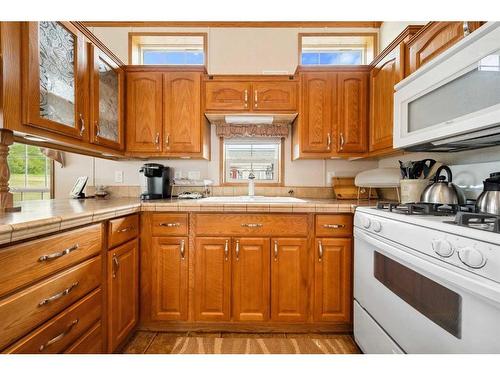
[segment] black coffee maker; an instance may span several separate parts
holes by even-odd
[[[142,166],[139,171],[142,175],[142,179],[141,184],[142,192],[140,196],[141,200],[148,200],[170,198],[172,190],[171,180],[172,182],[171,174],[172,169],[163,165],[154,163],[147,163]]]

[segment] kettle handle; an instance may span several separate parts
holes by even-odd
[[[439,180],[440,175],[441,171],[445,170],[447,174],[448,181],[447,182],[451,183],[452,181],[452,174],[451,170],[448,166],[444,165],[441,165],[437,170],[434,178],[434,182],[438,182]]]

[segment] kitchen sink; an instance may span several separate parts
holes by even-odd
[[[271,197],[265,196],[219,196],[213,197],[204,198],[202,202],[213,203],[303,203],[307,201],[298,198],[290,197],[283,197],[275,196]]]

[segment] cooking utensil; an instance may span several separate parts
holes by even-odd
[[[491,173],[489,178],[483,181],[483,192],[479,196],[476,202],[476,208],[479,212],[491,214],[496,215],[500,215],[500,171],[495,173]]]
[[[427,178],[433,166],[435,165],[436,161],[432,159],[425,159],[418,161],[407,161],[405,162],[399,161],[402,179],[412,179]]]
[[[433,183],[428,185],[423,192],[421,198],[421,202],[448,205],[461,205],[466,203],[466,198],[464,193],[461,188],[452,183],[452,173],[449,167],[445,165],[439,167],[433,180]],[[440,175],[443,170],[447,172],[447,177]]]

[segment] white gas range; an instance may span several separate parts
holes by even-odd
[[[472,218],[473,228],[453,224],[454,214],[434,216],[422,214],[409,215],[403,210],[393,210],[361,207],[356,210],[354,221],[354,335],[356,341],[364,353],[500,353],[500,234],[490,231],[499,224]]]

